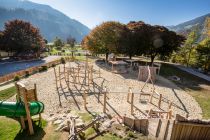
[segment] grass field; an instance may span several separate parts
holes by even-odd
[[[171,65],[167,64],[163,64],[161,67],[160,75],[168,79],[170,77],[168,76],[173,76],[175,75],[181,78],[182,79],[178,82],[175,82],[175,84],[195,98],[195,99],[199,104],[201,108],[203,113],[202,115],[204,119],[210,119],[210,83],[200,78],[183,71]]]
[[[47,122],[43,120],[40,124],[42,125],[39,125],[38,122],[36,122],[33,124],[35,133],[35,135],[30,136],[27,129],[23,131],[20,131],[21,129],[19,122],[13,119],[8,118],[4,117],[1,117],[0,120],[0,139],[3,140],[24,140],[28,139],[33,140],[38,140],[42,139],[42,138],[45,134],[44,128],[45,126],[46,128]]]
[[[14,86],[12,87],[11,87],[7,89],[0,91],[0,101],[3,100],[5,100],[11,97],[16,94],[16,87]]]

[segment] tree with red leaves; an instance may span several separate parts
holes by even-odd
[[[3,48],[7,51],[11,51],[19,53],[30,52],[32,52],[36,54],[38,57],[41,51],[45,46],[44,40],[41,35],[38,28],[34,27],[30,22],[26,22],[21,20],[13,20],[5,23],[5,30],[1,33],[3,33],[3,45],[7,47]]]

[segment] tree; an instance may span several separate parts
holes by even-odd
[[[121,43],[122,37],[122,36],[125,31],[126,26],[118,22],[112,21],[108,21],[110,22],[105,22],[93,29],[89,34],[89,35],[84,38],[82,42],[82,46],[87,49],[93,53],[97,54],[100,53],[105,53],[106,55],[106,61],[109,53],[119,53],[121,49],[119,48],[123,46]]]
[[[175,32],[171,31],[170,31],[166,28],[164,26],[160,26],[156,25],[157,26],[153,26],[151,30],[152,30],[151,35],[151,40],[152,42],[148,44],[148,49],[146,49],[146,54],[149,54],[151,58],[151,62],[153,63],[155,57],[158,55],[162,58],[164,58],[170,56],[173,52],[178,50],[180,46],[184,43],[185,39],[185,37],[181,35],[177,35]]]
[[[174,58],[174,62],[178,62],[184,64],[188,65],[187,66],[191,65],[196,64],[196,54],[197,52],[195,47],[194,46],[196,45],[194,45],[198,37],[197,32],[197,28],[195,28],[191,31],[190,31],[189,35],[188,35],[186,40],[183,46],[175,53],[174,52],[173,60]]]
[[[54,42],[54,46],[58,49],[61,50],[61,49],[63,45],[63,43],[61,39],[57,37],[56,37],[53,42]]]
[[[210,68],[210,39],[206,38],[208,39],[203,40],[197,47],[196,49],[198,53],[198,60],[202,67],[203,67],[205,71],[208,71]]]
[[[75,45],[76,43],[76,39],[70,36],[70,37],[67,38],[67,44],[69,44],[71,48],[72,57],[73,59],[73,54]]]
[[[187,57],[188,55],[187,62],[187,68],[189,66],[191,55],[193,49],[193,45],[197,39],[198,37],[196,33],[196,30],[193,30],[193,32],[192,30],[188,36],[187,41],[186,39],[185,46],[186,50],[188,50],[187,55],[188,53]]]
[[[43,48],[44,47],[43,40],[42,36],[40,34],[39,29],[33,26],[28,22],[27,22],[20,20],[12,20],[14,21],[9,21],[5,23],[5,29],[3,32],[3,43],[6,47],[7,48],[6,51],[14,51],[18,53],[21,52],[33,51],[34,52],[37,54],[39,54],[42,47]]]
[[[130,47],[130,51],[137,54],[138,55],[142,55],[150,56],[151,60],[151,62],[152,64],[154,60],[157,55],[158,55],[162,58],[166,57],[172,54],[173,51],[177,50],[180,45],[184,42],[185,38],[182,36],[178,35],[174,32],[169,30],[163,26],[157,26],[159,25],[153,26],[152,26],[141,21],[137,22],[133,22],[135,21],[131,22],[127,25],[130,30],[131,30],[132,34],[132,39],[130,42],[131,45],[135,47],[131,48],[133,47]]]
[[[4,32],[0,31],[0,50],[3,50],[3,33]]]
[[[128,54],[130,58],[134,55],[142,55],[145,51],[145,49],[148,45],[150,41],[150,33],[148,32],[150,28],[151,28],[149,24],[145,24],[145,23],[141,21],[135,22],[136,21],[132,21],[127,24],[127,28],[129,29],[129,34],[126,40],[128,40],[128,46],[127,46],[125,54]]]

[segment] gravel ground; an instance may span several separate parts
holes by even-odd
[[[137,72],[130,70],[125,74],[115,74],[111,72],[107,65],[94,63],[94,69],[97,70],[101,67],[101,78],[98,77],[98,74],[94,74],[94,82],[98,85],[102,85],[107,87],[108,91],[107,109],[107,113],[111,115],[118,115],[122,116],[125,115],[130,117],[145,118],[148,110],[150,109],[159,110],[156,106],[158,101],[155,97],[153,100],[153,104],[141,102],[139,98],[139,92],[144,83],[144,82],[137,80]],[[53,69],[50,69],[46,72],[44,72],[33,75],[28,78],[24,79],[24,80],[28,81],[28,85],[29,89],[35,82],[37,85],[38,93],[38,97],[45,105],[45,109],[42,117],[48,118],[50,114],[54,114],[62,112],[68,110],[80,110],[85,111],[83,103],[83,99],[82,95],[87,88],[88,87],[80,84],[72,84],[73,80],[71,76],[70,78],[69,89],[64,78],[63,77],[61,84],[62,84],[57,93],[55,78]],[[177,87],[175,84],[160,76],[158,76],[155,84],[155,88],[157,92],[162,94],[164,98],[165,98],[173,102],[173,115],[178,114],[186,116],[187,113],[189,113],[189,118],[202,118],[202,113],[201,109],[195,99],[184,91]],[[103,112],[103,96],[101,93],[99,102],[98,99],[99,91],[95,85],[94,89],[91,85],[90,90],[87,96],[87,107],[88,111],[93,112]],[[136,107],[134,116],[130,116],[130,105],[127,101],[127,95],[129,87],[131,87],[134,94],[134,104]],[[161,109],[168,110],[168,103],[162,101]],[[144,89],[146,91],[150,91],[152,87],[151,83],[147,85]],[[75,63],[71,63],[71,66],[75,66]],[[15,100],[15,97],[13,97],[9,100]],[[59,66],[55,66],[57,71]],[[63,69],[61,66],[61,72]],[[80,82],[82,83],[82,77]],[[82,76],[85,74],[80,74]],[[68,64],[65,66],[69,66]],[[59,105],[61,102],[61,106]]]

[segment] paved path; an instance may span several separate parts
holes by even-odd
[[[1,76],[14,72],[29,68],[35,66],[41,65],[42,64],[47,63],[49,62],[60,58],[60,56],[49,56],[43,59],[37,60],[23,61],[7,62],[0,63],[0,76]]]
[[[0,86],[0,91],[1,91],[5,89],[15,86],[14,83],[11,83],[6,85]]]
[[[201,78],[208,81],[209,83],[210,81],[210,76],[204,74],[196,71],[191,68],[185,67],[186,66],[176,65],[175,64],[173,65],[180,69],[191,74]]]

